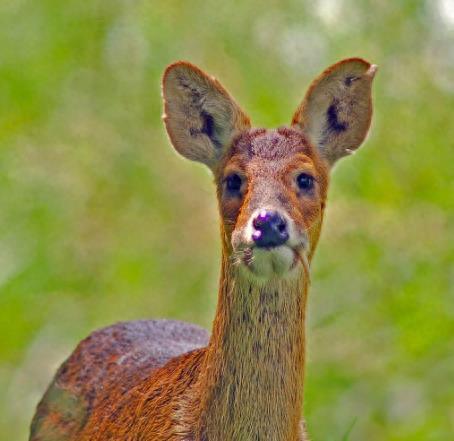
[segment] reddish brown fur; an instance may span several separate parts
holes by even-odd
[[[174,147],[184,156],[207,164],[214,173],[221,217],[222,263],[218,305],[210,339],[205,331],[193,325],[169,321],[149,321],[122,323],[96,332],[82,342],[59,370],[40,403],[32,423],[30,441],[70,440],[87,441],[128,440],[270,440],[285,441],[307,440],[304,425],[300,426],[303,389],[305,338],[304,329],[309,266],[319,238],[329,181],[329,164],[356,146],[352,140],[362,141],[370,121],[370,114],[359,115],[358,120],[341,121],[338,132],[353,126],[354,133],[330,133],[328,109],[313,107],[319,101],[331,106],[340,97],[346,97],[350,107],[352,90],[342,86],[331,95],[318,88],[329,76],[352,68],[356,76],[360,65],[362,86],[369,94],[354,96],[363,103],[361,109],[370,112],[370,84],[374,69],[364,60],[352,59],[338,63],[323,73],[315,82],[293,119],[293,127],[270,130],[249,128],[249,120],[220,84],[189,63],[176,63],[167,69],[164,78],[166,125]],[[307,238],[308,245],[294,248],[296,275],[287,279],[275,277],[264,283],[242,273],[243,269],[234,259],[252,215],[264,207],[280,208],[291,220],[296,230]],[[233,173],[243,178],[240,194],[233,196],[226,191],[225,178]],[[296,177],[303,172],[314,176],[315,186],[310,192],[301,191],[296,184]],[[314,133],[312,119],[317,112],[326,118],[324,133]]]
[[[122,408],[121,398],[138,398],[134,391],[142,382],[147,383],[154,372],[178,355],[206,345],[208,341],[208,333],[197,326],[175,321],[160,320],[162,321],[141,321],[121,323],[97,331],[81,342],[67,361],[61,366],[38,407],[32,424],[31,439],[36,441],[53,440],[76,440],[83,439],[81,432],[89,420],[95,421],[103,415],[108,418],[115,412]],[[95,439],[93,434],[84,439]]]

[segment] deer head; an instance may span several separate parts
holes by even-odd
[[[187,62],[178,62],[169,66],[164,74],[163,91],[165,110],[164,121],[171,141],[176,150],[186,158],[204,163],[212,170],[215,178],[222,222],[221,229],[225,256],[235,259],[242,273],[257,282],[280,278],[289,278],[300,273],[310,261],[318,240],[323,217],[330,170],[337,160],[352,153],[360,146],[368,131],[372,115],[371,84],[377,67],[359,58],[345,59],[330,67],[315,79],[295,113],[290,126],[276,129],[251,128],[250,120],[217,80]]]

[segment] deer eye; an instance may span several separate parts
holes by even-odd
[[[300,173],[297,177],[297,184],[300,190],[307,191],[309,191],[313,189],[314,185],[314,178],[310,174],[304,173]]]
[[[234,193],[232,194],[238,193],[240,192],[242,184],[242,179],[238,174],[234,173],[228,176],[227,176],[225,180],[226,184],[226,188],[229,193]]]

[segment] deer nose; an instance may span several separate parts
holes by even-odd
[[[276,211],[262,210],[258,214],[252,221],[253,230],[252,237],[257,247],[263,248],[276,247],[285,243],[289,237],[287,226],[287,222],[283,216]]]

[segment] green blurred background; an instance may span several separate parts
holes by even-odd
[[[66,0],[1,0],[0,11],[0,439],[25,440],[33,409],[58,366],[82,338],[94,329],[121,320],[169,316],[210,327],[214,312],[220,252],[214,187],[206,169],[178,158],[170,146],[161,123],[160,78],[165,65],[177,59],[188,59],[220,78],[259,127],[287,124],[311,79],[328,65],[344,57],[361,56],[381,66],[374,89],[376,111],[369,139],[361,152],[338,165],[333,176],[324,231],[314,263],[309,309],[309,337],[305,411],[313,441],[420,441],[454,440],[454,1],[329,0],[307,1],[218,1]]]

